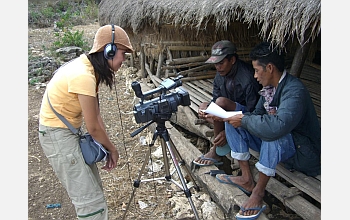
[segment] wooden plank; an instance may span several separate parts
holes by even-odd
[[[301,217],[306,220],[321,220],[321,210],[317,207],[299,195],[298,196],[298,192],[286,186],[274,178],[270,178],[269,182],[267,183],[266,190],[280,200],[284,205],[292,210]],[[257,182],[259,175],[258,171],[254,166],[252,170],[254,179]]]
[[[207,99],[211,100],[212,98],[212,96],[205,91],[199,88],[193,84],[189,82],[186,82],[185,85],[187,85],[192,88],[199,92],[202,96],[203,98],[204,96],[204,100],[208,100]]]
[[[280,164],[278,164],[276,168],[276,173],[288,182],[290,183],[317,201],[317,202],[321,203],[321,191],[320,187],[314,187],[314,184],[310,184],[310,182],[305,181],[305,177],[300,178],[301,175],[296,175],[285,168]],[[250,153],[256,158],[258,159],[259,157],[259,153],[250,149]]]
[[[193,89],[186,84],[183,84],[183,87],[188,91],[190,95],[190,97],[191,101],[193,97],[194,98],[199,101],[201,102],[199,103],[196,102],[198,105],[203,102],[206,102],[206,99],[202,96],[201,96],[199,92]]]
[[[300,172],[296,171],[294,171],[293,174],[297,176],[297,177],[302,179],[313,187],[319,190],[321,190],[321,183],[320,179],[321,175],[319,175],[316,177],[314,177],[308,176]]]
[[[192,81],[192,83],[203,90],[211,96],[212,96],[212,86],[208,86],[204,80],[199,80],[197,81]]]

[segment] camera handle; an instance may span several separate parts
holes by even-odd
[[[153,120],[149,122],[145,125],[139,128],[130,134],[131,137],[134,137],[135,136],[146,128],[155,121],[153,121]]]
[[[191,193],[187,186],[181,171],[179,164],[184,164],[184,162],[176,148],[169,138],[169,134],[166,128],[164,119],[159,121],[157,121],[157,126],[153,136],[153,138],[149,146],[149,148],[153,146],[158,136],[162,137],[161,138],[161,143],[166,175],[162,178],[157,178],[141,180],[141,177],[147,163],[148,163],[150,156],[150,149],[147,153],[143,164],[138,176],[138,179],[134,181],[134,188],[133,190],[127,206],[124,213],[123,219],[125,219],[126,214],[128,210],[135,193],[135,189],[139,187],[141,182],[146,182],[150,181],[163,180],[171,181],[176,185],[183,190],[185,195],[188,199],[190,205],[197,220],[199,220],[198,214],[191,197]],[[170,175],[168,159],[166,152],[167,148],[169,152],[175,168],[182,185],[182,186],[171,178],[171,173]],[[189,169],[185,166],[186,170],[194,184],[197,191],[199,191],[199,188],[195,182],[193,177],[189,171]],[[132,133],[135,135],[155,121],[152,121],[142,127],[142,129],[136,133],[136,131]],[[177,161],[176,156],[180,159],[180,163]]]

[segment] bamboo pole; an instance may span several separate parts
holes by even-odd
[[[172,65],[174,66],[169,65],[168,59],[167,62],[166,60],[167,66],[163,66],[162,69],[162,70],[171,69],[178,69],[190,67],[197,66],[205,64],[205,62],[195,62],[189,63],[178,65]]]
[[[200,66],[189,69],[188,70],[180,71],[178,74],[185,76],[190,72],[196,72],[196,71],[208,69],[212,67],[212,64],[206,64],[201,66]]]
[[[217,70],[209,70],[205,71],[191,72],[190,72],[186,75],[189,77],[193,77],[207,75],[214,75],[215,77],[216,71]]]
[[[180,45],[182,46],[168,46],[169,50],[182,51],[210,51],[211,49],[211,47],[195,46],[186,46]]]
[[[198,56],[194,57],[178,58],[177,59],[169,60],[167,60],[168,64],[171,65],[175,65],[187,63],[197,62],[201,62],[205,61],[210,57],[208,56]]]
[[[215,77],[215,75],[205,75],[205,76],[189,77],[185,77],[180,80],[184,82],[187,81],[197,80],[204,79],[211,79]]]

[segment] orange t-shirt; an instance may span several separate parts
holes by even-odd
[[[85,54],[84,54],[59,68],[54,75],[48,84],[42,100],[40,111],[39,123],[46,126],[53,127],[61,127],[68,128],[55,114],[52,110],[48,102],[47,93],[49,94],[50,103],[56,111],[63,116],[76,128],[80,127],[83,121],[82,110],[78,98],[78,94],[81,94],[96,97],[97,91],[96,80],[93,67]]]

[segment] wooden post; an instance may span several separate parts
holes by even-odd
[[[300,44],[294,56],[290,71],[290,75],[291,74],[299,78],[300,78],[301,73],[306,59],[310,48],[311,43],[308,43],[303,46],[303,48]]]
[[[131,53],[130,56],[130,67],[134,67],[134,54],[136,53]]]
[[[155,59],[152,57],[151,56],[149,64],[149,68],[152,74],[154,74]]]
[[[158,63],[156,75],[159,79],[160,78],[161,70],[162,65],[164,56],[163,54],[163,50],[161,49],[159,54]]]
[[[150,69],[148,64],[146,62],[145,67],[145,69],[150,77],[151,76],[153,75],[153,74]]]
[[[299,45],[294,56],[292,64],[290,70],[290,74],[291,74],[299,78],[300,78],[301,73],[304,66],[305,61],[308,55],[311,45],[310,41],[306,43],[305,42],[304,46]]]
[[[146,78],[145,63],[145,56],[144,49],[144,45],[141,44],[140,57],[140,62],[141,68],[142,78]]]
[[[172,56],[171,52],[168,47],[166,47],[167,53],[167,58],[168,60],[172,60]],[[165,78],[168,78],[169,76],[169,69],[165,69]],[[166,62],[166,66],[168,66],[168,62]]]

